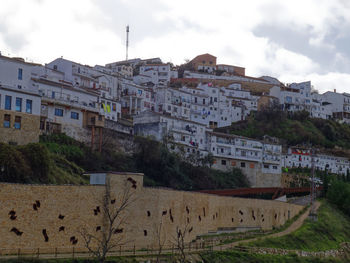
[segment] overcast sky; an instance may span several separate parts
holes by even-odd
[[[249,0],[245,1],[227,0],[66,0],[0,0],[0,50],[3,55],[20,56],[41,63],[47,63],[58,57],[62,57],[78,62],[91,65],[108,63],[125,59],[125,25],[130,24],[130,39],[129,58],[139,58],[160,57],[163,61],[178,64],[199,54],[208,53],[217,56],[217,62],[245,67],[247,75],[258,77],[264,75],[276,77],[283,82],[296,82],[310,80],[317,90],[323,91],[336,89],[340,92],[350,92],[350,0],[285,0],[281,1],[267,0]]]

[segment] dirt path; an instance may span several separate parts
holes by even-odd
[[[311,207],[309,207],[301,216],[286,229],[280,232],[260,237],[249,239],[238,241],[231,243],[214,247],[213,249],[216,250],[223,250],[228,249],[232,247],[237,246],[241,244],[247,243],[267,238],[279,237],[287,235],[293,232],[301,227],[304,222],[308,217],[311,209]],[[315,211],[317,211],[321,204],[320,202],[316,201],[315,204]]]

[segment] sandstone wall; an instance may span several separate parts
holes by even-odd
[[[161,239],[170,244],[176,233],[176,227],[183,229],[186,225],[193,230],[188,235],[187,241],[191,241],[198,235],[207,233],[223,227],[259,227],[267,229],[284,224],[287,219],[296,215],[303,207],[275,201],[223,197],[201,193],[178,191],[165,189],[142,187],[143,181],[142,174],[115,173],[109,174],[112,198],[115,198],[118,205],[121,191],[128,183],[127,178],[132,177],[136,182],[136,189],[131,188],[134,201],[123,216],[125,223],[119,228],[123,228],[123,240],[136,245],[137,249],[157,244],[156,230],[162,221]],[[101,210],[101,199],[106,189],[104,185],[75,186],[26,185],[1,183],[0,188],[0,249],[9,249],[16,253],[18,248],[45,249],[71,249],[75,247],[77,251],[83,249],[84,245],[82,237],[79,232],[83,227],[90,233],[97,235],[96,229],[99,225],[103,229],[103,213],[94,211],[99,205]],[[15,219],[11,218],[11,210],[14,214]],[[10,230],[17,229],[21,234]],[[72,239],[77,241],[74,245]],[[47,235],[46,241],[44,231]]]
[[[25,144],[39,141],[39,137],[40,129],[39,131],[40,121],[40,116],[20,112],[16,112],[8,110],[0,110],[0,142],[8,143],[9,142],[15,142],[21,145]],[[5,129],[4,124],[4,118],[5,114],[9,114],[11,119],[10,122],[10,127]],[[15,129],[14,126],[15,120],[15,116],[21,117],[21,129]]]

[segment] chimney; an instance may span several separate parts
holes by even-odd
[[[334,89],[334,93],[336,93],[336,89]]]

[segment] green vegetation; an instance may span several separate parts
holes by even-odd
[[[229,127],[215,129],[217,131],[239,135],[253,138],[262,139],[264,135],[267,135],[279,138],[286,144],[291,146],[309,143],[315,146],[318,146],[330,149],[336,146],[346,149],[350,149],[350,126],[346,124],[341,124],[333,120],[328,120],[313,118],[309,118],[309,113],[304,111],[291,114],[281,110],[275,106],[271,106],[255,113],[248,120],[233,124]]]
[[[339,248],[339,245],[343,242],[350,242],[350,219],[340,211],[323,199],[321,206],[318,211],[318,220],[314,221],[307,219],[299,229],[288,235],[276,238],[268,238],[249,243],[247,246],[280,248],[287,249],[294,249],[308,251],[320,251]]]
[[[86,178],[81,176],[83,170],[75,164],[58,155],[52,153],[43,145],[34,143],[23,146],[13,146],[1,143],[0,144],[0,181],[7,182],[36,183],[50,183],[63,184],[67,183],[78,184],[86,183]]]
[[[96,263],[99,262],[93,259],[34,259],[32,258],[28,259],[24,258],[21,258],[17,259],[8,259],[0,260],[1,263]],[[107,263],[136,263],[139,261],[137,261],[132,257],[128,258],[122,257],[110,257],[104,262]]]
[[[215,245],[222,244],[229,244],[237,241],[255,238],[264,236],[283,231],[286,229],[294,222],[303,214],[305,213],[309,206],[305,206],[297,215],[292,218],[288,220],[287,220],[285,224],[272,230],[254,230],[245,232],[235,233],[225,233],[210,235],[202,235],[201,238],[208,242],[209,246],[213,245],[212,240],[213,240]]]
[[[322,259],[318,258],[304,257],[299,257],[293,254],[284,256],[276,255],[266,255],[250,253],[242,252],[230,251],[225,252],[211,252],[201,253],[201,256],[204,263],[278,263],[337,263],[344,263],[349,261],[345,260],[329,258]]]
[[[332,180],[327,188],[328,188],[326,195],[327,195],[327,199],[332,203],[334,204],[347,215],[350,216],[350,184],[348,183],[343,182],[339,180]]]
[[[145,174],[144,181],[146,186],[162,186],[176,189],[189,190],[247,187],[248,181],[239,168],[228,172],[219,171],[210,168],[205,164],[210,164],[210,158],[199,160],[193,165],[182,155],[169,151],[165,145],[150,139],[137,136],[134,141],[135,145],[135,151],[133,155],[129,155],[110,149],[105,149],[101,152],[92,151],[89,147],[63,134],[58,135],[41,136],[40,143],[34,143],[23,146],[0,144],[0,181],[6,182],[29,183],[74,184],[81,184],[88,183],[88,178],[83,175],[84,171],[92,172],[97,171],[114,171],[141,172]]]
[[[141,137],[137,137],[135,140],[137,147],[133,157],[134,165],[137,169],[137,171],[144,172],[145,176],[145,184],[151,186],[162,186],[171,187],[177,189],[181,189],[190,190],[227,188],[248,187],[248,182],[246,178],[243,174],[240,169],[234,169],[229,172],[225,172],[212,169],[206,166],[198,165],[195,166],[186,161],[184,157],[178,154],[169,151],[164,145],[149,139]]]

